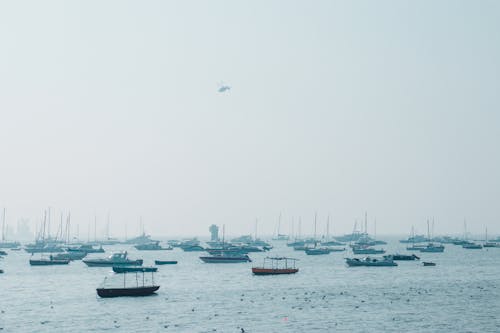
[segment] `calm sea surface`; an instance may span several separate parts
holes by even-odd
[[[28,262],[30,255],[23,251],[12,251],[0,261],[0,268],[6,272],[0,275],[0,328],[6,332],[241,332],[241,328],[248,332],[500,332],[500,248],[477,250],[465,250],[457,246],[447,245],[443,254],[420,254],[423,260],[437,262],[437,267],[423,267],[421,262],[399,262],[399,267],[369,267],[347,268],[343,259],[348,253],[335,253],[319,256],[309,256],[286,247],[284,242],[275,242],[271,254],[291,256],[299,259],[300,273],[287,276],[252,276],[251,265],[260,264],[267,253],[250,254],[253,263],[231,264],[205,264],[198,259],[200,252],[166,251],[137,251],[128,245],[107,246],[105,254],[93,254],[88,257],[101,257],[112,251],[127,250],[131,258],[144,258],[144,265],[152,265],[155,259],[179,260],[179,265],[160,266],[154,280],[162,286],[155,297],[102,299],[96,297],[96,289],[106,276],[111,282],[123,283],[122,276],[115,275],[110,268],[90,268],[80,261],[71,262],[68,266],[31,267]],[[404,244],[392,240],[384,247],[390,252],[406,253]],[[129,274],[129,283],[135,283],[135,275]]]

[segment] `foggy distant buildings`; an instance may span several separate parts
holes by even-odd
[[[219,232],[219,227],[217,225],[213,224],[209,227],[209,230],[211,234],[211,241],[219,241],[218,230]]]

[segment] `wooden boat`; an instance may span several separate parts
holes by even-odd
[[[436,263],[430,262],[423,262],[423,266],[436,266]]]
[[[112,268],[115,273],[137,272],[155,272],[159,269],[156,267],[151,267],[133,266],[113,266]]]
[[[99,297],[105,298],[131,296],[131,297],[144,296],[148,296],[154,294],[161,286],[145,286],[143,287],[119,288],[97,288],[96,290]]]
[[[0,256],[4,256],[9,254],[5,251],[1,250],[0,250]]]
[[[298,259],[283,257],[265,257],[264,262],[262,267],[252,267],[252,273],[255,275],[270,275],[291,274],[296,274],[299,270],[295,265],[295,263]],[[288,265],[290,261],[292,264]]]
[[[159,260],[155,260],[155,265],[167,265],[176,264],[179,262],[175,261],[169,261]]]
[[[142,286],[140,286],[137,277],[137,271],[136,274],[136,286],[131,287],[127,287],[126,282],[126,273],[123,274],[123,287],[110,287],[112,288],[106,287],[106,283],[107,279],[105,278],[102,286],[96,289],[98,296],[103,298],[120,297],[124,297],[129,296],[133,297],[153,295],[160,287],[159,285],[155,285],[154,280],[154,274],[152,271],[151,274],[152,278],[151,285],[145,285],[144,272],[142,272],[143,276],[142,281]]]

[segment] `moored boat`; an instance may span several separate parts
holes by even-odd
[[[105,267],[123,265],[134,265],[139,266],[143,264],[143,259],[132,260],[127,258],[127,252],[126,251],[122,252],[114,253],[106,258],[90,259],[86,259],[82,261],[89,267]]]
[[[250,262],[252,261],[249,257],[248,255],[238,256],[229,256],[224,255],[220,256],[205,256],[199,257],[203,262],[208,263],[237,263]]]
[[[115,273],[119,273],[136,272],[155,272],[159,269],[157,267],[153,267],[133,266],[126,266],[123,265],[119,266],[113,266],[112,268]]]
[[[264,260],[263,266],[259,267],[252,267],[252,273],[255,275],[272,275],[291,274],[296,274],[299,270],[295,265],[295,263],[298,259],[283,257],[265,257]],[[291,264],[288,263],[291,262]]]
[[[346,258],[345,257],[346,263],[349,267],[364,266],[376,267],[393,266],[397,266],[399,265],[390,258],[377,258],[368,257],[364,258]]]
[[[391,260],[400,261],[405,261],[420,260],[420,257],[419,257],[414,254],[410,255],[400,254],[396,254],[392,255],[387,255],[383,257],[386,258],[384,257],[391,258],[393,259]]]
[[[432,262],[423,262],[423,266],[436,266],[436,263]]]
[[[307,255],[323,255],[330,254],[331,250],[332,249],[326,248],[308,248],[304,250]]]
[[[128,287],[126,284],[126,273],[123,274],[123,287],[106,287],[107,278],[105,278],[102,286],[96,289],[97,295],[102,298],[123,297],[131,296],[132,297],[153,295],[160,287],[159,285],[155,285],[154,280],[154,272],[151,273],[151,285],[146,285],[144,272],[142,272],[142,286],[139,285],[139,280],[137,277],[137,271],[136,274],[136,285],[132,287]]]
[[[173,261],[159,260],[155,260],[155,265],[170,265],[179,263],[177,261]]]
[[[144,251],[144,250],[148,251],[167,250],[173,250],[173,248],[171,246],[167,247],[163,247],[159,244],[159,240],[155,242],[147,243],[135,245],[134,247],[138,250]]]
[[[51,258],[31,259],[29,261],[30,265],[35,266],[39,266],[58,265],[65,265],[69,264],[70,260],[68,259],[56,259],[51,256],[49,257]]]
[[[76,251],[71,251],[69,252],[65,252],[54,255],[54,259],[71,260],[82,260],[87,254],[86,252]]]

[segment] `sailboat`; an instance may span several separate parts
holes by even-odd
[[[467,229],[466,222],[464,219],[464,236],[465,242],[466,243],[462,244],[462,248],[467,249],[482,249],[483,247],[481,244],[468,241],[467,238]]]
[[[486,227],[485,238],[485,244],[484,242],[483,247],[488,248],[500,248],[500,243],[496,242],[489,242],[488,239],[488,231]]]
[[[436,253],[440,253],[444,252],[444,246],[441,244],[435,244],[431,242],[430,232],[429,225],[429,220],[427,220],[428,237],[429,241],[429,242],[426,246],[419,249],[420,252]]]
[[[20,244],[19,242],[11,241],[6,241],[6,211],[4,207],[3,211],[2,228],[2,236],[0,244],[0,248],[16,248],[20,246]]]
[[[277,230],[277,234],[276,237],[273,238],[273,240],[285,241],[289,240],[289,239],[288,235],[282,234],[280,232],[281,216],[281,212],[279,215]]]

